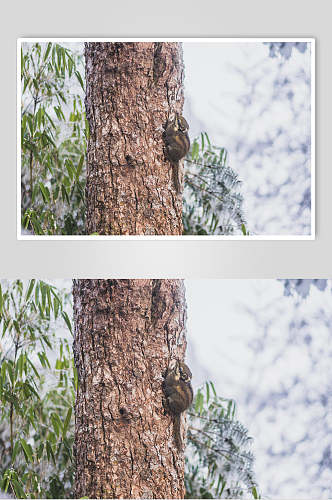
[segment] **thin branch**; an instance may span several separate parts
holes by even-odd
[[[194,183],[190,180],[187,179],[188,184],[197,189],[201,191],[203,191],[222,202],[224,202],[225,201],[221,198],[220,198],[214,193],[208,190],[201,187]]]
[[[225,165],[213,166],[215,165],[207,165],[203,163],[198,162],[193,160],[190,160],[186,158],[185,161],[194,165],[197,165],[202,167],[207,168],[214,170],[226,169]]]

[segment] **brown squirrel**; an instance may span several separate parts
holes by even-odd
[[[186,156],[190,147],[190,141],[188,133],[189,126],[185,118],[178,113],[175,113],[174,117],[168,120],[164,135],[167,155],[168,159],[172,162],[173,168],[173,173],[175,186],[178,193],[180,192],[179,167],[179,161]]]
[[[175,360],[169,368],[164,381],[163,389],[167,399],[167,404],[170,411],[174,418],[173,425],[175,443],[178,449],[182,450],[183,446],[181,436],[181,431],[180,427],[181,421],[181,414],[192,404],[193,398],[193,390],[191,384],[192,374],[188,366],[183,361]]]

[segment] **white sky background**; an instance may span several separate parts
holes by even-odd
[[[213,381],[220,396],[236,400],[239,420],[249,429],[249,433],[254,439],[253,449],[256,459],[255,469],[260,490],[264,498],[332,498],[331,481],[331,429],[332,425],[331,406],[332,353],[331,342],[332,295],[329,288],[323,293],[312,287],[308,298],[303,300],[293,297],[284,297],[283,283],[275,280],[186,280],[186,293],[188,308],[188,360],[194,374],[193,381],[196,388],[208,379]],[[319,464],[325,451],[330,465],[321,475]],[[252,312],[252,316],[245,311],[248,307]]]
[[[290,60],[269,57],[269,47],[260,42],[251,43],[184,43],[185,83],[186,96],[184,114],[189,120],[191,137],[196,137],[202,130],[207,132],[213,144],[224,147],[228,150],[230,166],[236,171],[243,182],[244,205],[248,228],[251,234],[289,235],[310,234],[310,209],[307,198],[310,192],[310,86],[308,81],[310,77],[310,49],[303,54],[294,48]],[[306,207],[302,205],[304,197]]]

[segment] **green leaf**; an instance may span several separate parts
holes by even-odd
[[[44,368],[48,367],[47,366],[44,358],[44,353],[38,352],[37,354],[41,364],[43,367]]]
[[[60,430],[62,430],[62,425],[61,421],[59,417],[56,413],[52,413],[51,416],[51,421],[56,435],[58,438],[60,434]]]
[[[192,160],[196,160],[198,158],[199,154],[199,146],[197,141],[194,141],[192,148]]]
[[[27,498],[27,497],[22,487],[19,482],[15,479],[11,479],[11,484],[14,490],[15,494],[17,498]]]
[[[65,321],[68,328],[71,334],[72,334],[72,328],[70,320],[67,313],[64,311],[62,311],[62,316]]]
[[[40,288],[42,299],[41,303],[43,311],[45,310],[46,302],[46,290],[45,283],[42,281],[40,281]]]
[[[35,116],[35,120],[38,128],[40,131],[42,121],[43,113],[42,109],[40,106]]]
[[[19,323],[18,324],[17,320],[14,319],[13,322],[13,324],[17,333],[20,334],[21,330]]]
[[[69,196],[65,187],[63,183],[61,186],[61,188],[62,198],[64,202],[66,200],[69,205],[70,202]]]
[[[35,288],[35,302],[38,306],[39,302],[39,298],[40,286],[40,282],[37,282]]]
[[[44,54],[43,60],[46,61],[46,58],[47,60],[49,54],[52,47],[52,42],[49,42],[47,46],[46,50]]]
[[[27,114],[23,115],[21,123],[21,130],[22,136],[24,136],[26,128],[27,120],[27,115],[25,115]],[[24,139],[24,137],[21,138]]]
[[[37,452],[37,456],[38,460],[40,460],[42,456],[44,448],[44,443],[41,443],[38,448]]]
[[[73,370],[73,372],[74,374],[72,382],[74,390],[75,390],[75,393],[78,389],[78,375],[76,367],[74,365]]]
[[[34,129],[33,120],[31,115],[27,115],[27,120],[28,126],[31,136],[32,138],[34,134]]]
[[[20,378],[22,378],[23,369],[25,364],[26,358],[24,353],[21,353],[17,361],[15,369],[16,379],[19,372]]]
[[[55,466],[55,458],[52,447],[51,443],[47,440],[46,443],[46,449],[48,461],[50,461],[50,458],[52,458],[52,460]]]
[[[62,102],[66,104],[67,102],[65,97],[63,93],[64,92],[58,91],[57,97],[59,96],[61,98]],[[58,100],[59,104],[60,104],[59,98]]]
[[[52,347],[52,344],[47,336],[48,335],[42,335],[42,338],[43,340],[49,348],[50,349],[52,349],[53,345]]]
[[[85,157],[83,154],[82,154],[79,161],[76,171],[76,177],[78,181],[80,175],[81,175],[83,165]]]
[[[206,382],[206,401],[207,405],[209,403],[210,391],[210,387],[208,382]]]
[[[45,111],[45,115],[47,116],[48,120],[54,130],[56,127],[56,125],[55,124],[48,113]]]
[[[79,72],[76,69],[75,74],[83,90],[84,91],[85,91],[83,81],[81,76]]]
[[[50,285],[46,284],[46,288],[47,302],[49,310],[52,310],[53,304],[51,297]]]
[[[7,364],[6,360],[4,360],[1,365],[1,378],[3,382],[3,384],[5,383],[6,373]]]
[[[208,135],[205,131],[204,134],[208,143],[209,147],[210,149],[211,147],[211,143]]]
[[[68,410],[63,427],[63,431],[62,435],[64,439],[66,436],[67,431],[69,426],[72,414],[72,408],[71,406]]]
[[[40,377],[40,375],[36,368],[32,362],[28,357],[27,360],[28,363],[31,367],[34,372],[36,377],[39,379]]]
[[[61,186],[57,185],[54,190],[53,193],[53,199],[55,202],[58,198],[58,196],[60,191],[60,187]]]
[[[21,47],[20,54],[21,70],[21,79],[23,75],[24,65],[24,58],[22,44]]]
[[[74,63],[71,57],[69,56],[68,55],[67,64],[68,69],[69,77],[71,77],[74,64]]]
[[[26,90],[29,85],[31,81],[31,78],[29,77],[25,77],[23,80],[23,84],[22,95],[24,95]]]
[[[65,162],[65,166],[67,170],[69,176],[71,180],[73,179],[74,175],[74,171],[73,166],[71,161],[67,159]]]
[[[20,448],[20,443],[21,445],[20,441],[16,441],[13,448],[12,459],[12,463],[16,462],[15,461],[15,459],[17,455]]]
[[[202,412],[204,403],[204,397],[200,390],[197,394],[195,404],[195,412],[199,413],[200,414]]]
[[[54,110],[56,114],[58,119],[60,120],[58,121],[63,121],[65,120],[65,116],[60,106],[54,106]]]
[[[215,397],[217,397],[217,395],[214,385],[212,381],[210,381],[210,387],[211,387]]]
[[[60,305],[60,302],[58,298],[56,297],[53,298],[53,303],[54,315],[55,319],[57,319]]]
[[[56,45],[57,61],[57,65],[59,72],[61,68],[61,61],[62,53],[61,48],[57,43]]]
[[[29,285],[28,289],[26,293],[25,300],[25,302],[29,302],[28,301],[32,293],[35,283],[36,280],[35,279],[31,279],[29,283]]]
[[[30,397],[32,393],[33,394],[34,394],[39,401],[40,397],[38,393],[36,391],[33,386],[26,381],[24,383],[24,387],[26,390],[27,397]]]
[[[42,137],[50,144],[55,148],[56,148],[56,144],[55,143],[49,134],[47,134],[44,132],[43,131]]]
[[[33,453],[31,445],[26,442],[22,437],[20,440],[21,445],[25,455],[26,460],[31,462],[32,463],[34,462],[33,457]]]
[[[14,377],[13,362],[9,362],[8,360],[7,365],[7,372],[9,376],[12,386],[14,385]]]
[[[34,203],[36,199],[37,195],[39,192],[40,191],[38,183],[37,185],[36,183],[33,189],[32,198],[32,202]],[[33,214],[33,212],[30,213]]]

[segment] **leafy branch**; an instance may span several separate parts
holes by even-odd
[[[185,160],[185,176],[184,180],[185,188],[184,194],[183,213],[184,234],[205,235],[217,235],[248,234],[245,228],[246,223],[242,208],[243,198],[239,190],[241,182],[236,174],[227,164],[227,151],[223,148],[212,145],[206,132],[200,134],[200,138],[194,140],[190,151]]]
[[[208,382],[197,391],[192,409],[188,414],[189,419],[188,440],[188,447],[186,457],[186,475],[185,475],[187,498],[237,498],[249,495],[253,498],[259,498],[253,470],[254,456],[249,449],[252,439],[248,434],[248,430],[239,422],[235,418],[235,401],[218,397],[212,382]]]
[[[68,49],[58,44],[49,42],[48,44],[33,43],[35,44],[23,43],[21,53],[21,86],[22,90],[21,119],[21,207],[23,228],[37,234],[84,234],[85,205],[84,200],[85,176],[85,153],[88,130],[81,93],[72,91],[74,78],[84,90],[84,83],[78,68],[81,63],[81,58],[76,56]]]
[[[20,280],[11,282],[3,281],[0,287],[0,321],[1,333],[0,356],[0,453],[2,459],[0,463],[0,489],[19,498],[55,498],[69,495],[73,474],[72,454],[73,434],[72,410],[77,382],[72,359],[71,344],[65,339],[57,339],[55,333],[56,324],[68,328],[71,324],[66,308],[69,300],[67,294],[59,292],[56,288],[44,282],[32,279],[27,284]]]

